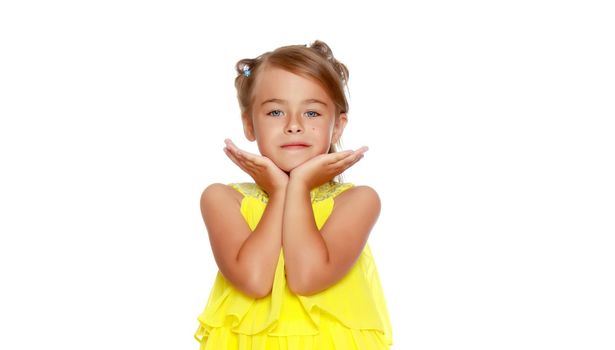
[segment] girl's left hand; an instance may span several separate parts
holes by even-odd
[[[363,158],[364,154],[369,148],[365,146],[354,151],[350,150],[345,151],[319,155],[309,160],[295,168],[290,172],[290,181],[300,181],[310,190],[332,180],[336,176],[340,174]]]

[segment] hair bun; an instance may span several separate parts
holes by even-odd
[[[346,66],[338,61],[334,56],[332,51],[330,47],[324,42],[319,40],[315,40],[310,46],[310,48],[316,51],[320,55],[324,58],[331,62],[331,64],[342,80],[342,81],[347,82],[349,77],[349,72]]]
[[[334,60],[334,57],[331,48],[324,42],[319,40],[315,40],[309,47],[315,50],[322,56],[328,60]]]
[[[251,71],[256,60],[254,59],[250,59],[246,58],[248,59],[242,59],[238,61],[235,67],[236,71],[238,75],[244,75],[245,70],[249,70]]]

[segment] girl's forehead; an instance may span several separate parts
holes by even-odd
[[[278,99],[289,101],[298,100],[302,101],[307,99],[330,100],[326,90],[315,80],[278,68],[273,67],[265,69],[258,74],[255,84],[254,96],[257,100]]]

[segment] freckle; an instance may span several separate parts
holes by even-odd
[[[315,131],[315,127],[313,127],[312,130]]]

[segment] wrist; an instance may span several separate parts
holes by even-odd
[[[306,181],[301,178],[296,176],[292,176],[292,172],[288,183],[288,188],[294,190],[300,190],[309,192],[312,189],[310,185]]]
[[[287,183],[286,183],[282,185],[272,186],[269,189],[265,190],[267,193],[269,197],[275,197],[284,196],[287,187]]]
[[[283,190],[279,190],[273,191],[270,193],[268,193],[269,201],[279,201],[283,202],[285,201],[286,191],[284,188]]]

